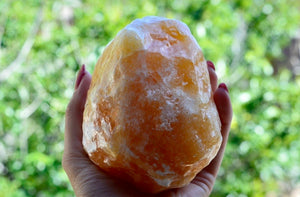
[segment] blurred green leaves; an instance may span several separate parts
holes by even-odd
[[[234,110],[232,128],[223,163],[212,196],[289,196],[300,186],[300,144],[300,121],[300,78],[286,66],[274,69],[274,60],[283,60],[285,54],[281,51],[289,44],[292,37],[296,36],[300,18],[300,2],[296,0],[267,0],[259,1],[237,0],[173,1],[149,0],[145,1],[129,0],[94,1],[90,0],[55,0],[51,1],[33,0],[20,1],[14,0],[1,0],[0,5],[0,155],[0,196],[73,196],[69,182],[61,166],[61,159],[63,151],[64,114],[68,102],[73,92],[74,80],[79,67],[85,62],[90,73],[107,43],[126,25],[136,18],[140,18],[149,15],[155,15],[179,19],[187,24],[203,50],[206,57],[214,62],[220,80],[228,83]]]

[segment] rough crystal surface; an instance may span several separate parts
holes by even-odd
[[[220,119],[213,98],[206,63],[200,48],[187,26],[179,21],[156,17],[147,17],[135,20],[118,33],[114,40],[110,42],[99,59],[95,68],[85,107],[83,125],[83,145],[91,160],[103,170],[110,174],[130,182],[143,191],[154,193],[171,188],[183,187],[189,183],[215,156],[220,146],[222,139],[220,132]]]

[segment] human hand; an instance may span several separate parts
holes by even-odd
[[[108,175],[94,164],[93,164],[84,150],[82,144],[82,130],[83,112],[89,86],[91,82],[91,75],[86,71],[84,65],[78,74],[75,86],[75,90],[72,98],[67,108],[66,114],[65,133],[65,148],[62,163],[63,167],[67,174],[74,190],[76,196],[150,196],[154,196],[156,195],[145,194],[140,192],[132,186],[126,183]],[[209,196],[212,190],[219,168],[221,164],[227,142],[232,116],[232,108],[226,84],[222,83],[217,87],[218,79],[212,62],[207,61],[208,68],[212,89],[214,93],[214,98],[219,114],[222,126],[221,131],[223,139],[219,152],[209,165],[200,172],[198,174],[190,184],[182,188],[173,189],[157,194],[157,196]]]

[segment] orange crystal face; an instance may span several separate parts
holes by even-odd
[[[156,17],[146,17],[134,21],[123,29],[105,49],[95,68],[85,107],[83,123],[83,145],[91,160],[103,170],[112,175],[131,183],[141,190],[152,193],[156,193],[171,188],[182,187],[190,183],[197,173],[203,169],[215,156],[220,147],[222,139],[220,131],[220,119],[213,98],[206,62],[200,48],[186,25],[179,21]]]

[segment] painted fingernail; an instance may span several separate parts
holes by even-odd
[[[85,75],[85,65],[83,64],[77,76],[77,79],[75,84],[75,88],[76,90],[79,86],[82,80],[84,75]]]
[[[207,61],[207,65],[210,67],[214,70],[215,70],[215,66],[214,65],[211,61]]]
[[[228,92],[229,92],[227,87],[225,83],[221,83],[220,85],[219,83],[219,88],[222,88]]]

